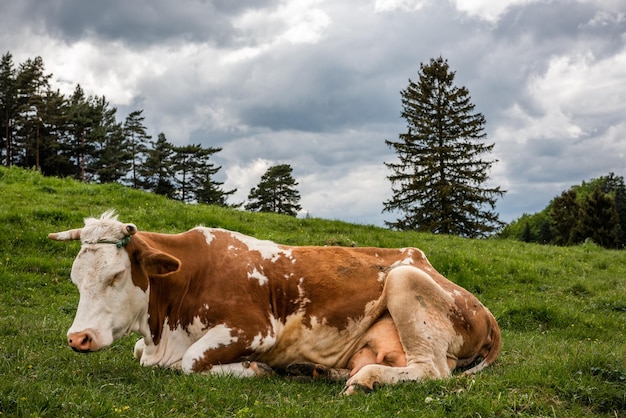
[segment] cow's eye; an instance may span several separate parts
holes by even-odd
[[[119,272],[114,275],[113,275],[108,284],[111,286],[115,285],[122,277],[123,276],[123,272]]]

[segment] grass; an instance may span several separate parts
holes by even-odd
[[[0,168],[0,389],[0,416],[73,416],[140,417],[213,416],[244,417],[408,416],[441,417],[552,416],[559,417],[626,416],[626,252],[602,249],[592,244],[563,248],[492,239],[472,240],[426,234],[395,232],[379,228],[318,219],[298,219],[268,214],[256,214],[209,206],[183,204],[116,185],[85,185],[67,179],[45,178],[32,171]],[[114,207],[124,222],[134,222],[140,229],[176,233],[200,224],[229,229],[287,244],[329,244],[392,247],[419,246],[441,273],[476,294],[492,311],[502,327],[503,349],[495,365],[472,377],[456,375],[451,379],[384,387],[372,394],[349,397],[338,396],[343,386],[337,383],[301,383],[280,378],[240,380],[227,377],[185,375],[175,371],[141,367],[131,354],[137,335],[126,337],[103,352],[83,355],[74,353],[66,345],[65,334],[72,321],[79,295],[69,280],[69,271],[80,244],[52,242],[46,238],[47,233],[81,226],[83,217],[95,215]]]

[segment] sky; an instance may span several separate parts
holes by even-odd
[[[505,223],[545,208],[550,200],[571,186],[611,173],[626,176],[626,3],[622,0],[178,0],[0,0],[0,53],[11,52],[15,65],[41,55],[54,88],[69,96],[79,83],[86,93],[106,97],[122,122],[131,111],[143,109],[144,123],[154,138],[161,132],[175,145],[192,144],[223,148],[214,157],[225,190],[238,189],[229,201],[241,203],[271,165],[291,164],[304,213],[314,217],[382,226],[398,214],[382,213],[383,203],[391,197],[390,172],[383,163],[397,161],[393,150],[384,143],[406,131],[406,121],[401,118],[401,91],[417,78],[420,66],[441,55],[455,73],[455,85],[467,87],[476,110],[485,116],[486,143],[496,145],[486,159],[495,160],[487,187],[498,186],[507,191],[495,207]]]

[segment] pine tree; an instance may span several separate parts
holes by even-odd
[[[151,137],[151,136],[147,134],[147,130],[143,123],[145,118],[142,114],[143,110],[138,110],[130,113],[124,122],[123,131],[131,156],[131,177],[130,181],[133,188],[139,188],[139,179],[138,168],[142,163],[142,156],[147,152],[147,144]]]
[[[65,174],[64,170],[68,165],[68,161],[64,156],[60,154],[60,150],[62,141],[67,134],[68,114],[68,106],[66,97],[58,91],[47,90],[45,97],[41,115],[42,116],[41,137],[40,158],[40,168],[42,173],[47,176],[62,176]]]
[[[209,148],[198,155],[197,169],[192,175],[191,182],[197,202],[207,204],[222,206],[229,206],[227,202],[227,197],[235,193],[236,189],[225,191],[222,188],[223,182],[218,182],[214,180],[214,176],[221,168],[221,166],[215,166],[210,159],[213,154],[222,150],[221,148]]]
[[[175,189],[173,183],[174,175],[172,166],[173,162],[173,145],[167,141],[165,134],[161,132],[157,137],[157,141],[150,141],[151,146],[146,152],[146,158],[143,164],[139,168],[140,181],[139,184],[143,189],[162,195],[173,198],[175,194]]]
[[[92,109],[94,117],[91,129],[88,133],[86,140],[92,145],[93,149],[90,154],[86,169],[90,176],[101,183],[118,182],[126,175],[131,165],[131,160],[132,156],[129,149],[128,143],[124,135],[122,125],[116,121],[116,115],[117,109],[111,106],[106,100],[104,96],[95,98],[92,104]]]
[[[200,165],[200,158],[202,158],[203,149],[199,144],[195,145],[174,146],[173,167],[175,174],[176,172],[175,180],[177,191],[176,198],[184,202],[190,202],[195,198],[194,191],[192,184],[192,177],[197,171]]]
[[[575,226],[571,232],[571,242],[575,244],[581,243],[589,239],[601,246],[608,248],[617,248],[619,243],[619,219],[614,200],[607,194],[605,194],[599,187],[594,189],[593,193],[585,198],[580,204]]]
[[[551,228],[552,242],[557,245],[571,245],[574,243],[572,233],[577,224],[579,211],[579,205],[577,201],[577,193],[574,188],[564,192],[559,196],[553,199],[550,205],[550,224]]]
[[[619,221],[618,235],[619,247],[626,247],[626,186],[623,176],[618,176],[611,172],[608,176],[604,176],[600,178],[600,186],[603,192],[612,196],[616,207]]]
[[[488,171],[495,161],[480,159],[483,155],[492,151],[493,145],[484,144],[486,137],[484,132],[485,118],[481,113],[474,113],[475,105],[471,103],[468,89],[454,86],[455,73],[450,71],[447,61],[440,57],[420,66],[418,82],[409,81],[408,87],[401,92],[403,109],[401,116],[406,120],[408,127],[407,133],[399,135],[399,141],[385,141],[395,151],[400,162],[384,164],[394,173],[387,177],[392,183],[393,197],[384,203],[384,211],[399,212],[403,215],[394,222],[385,222],[390,227],[403,230],[415,230],[472,237],[485,236],[503,225],[494,209],[496,198],[505,194],[499,187],[490,188],[483,185],[488,179]]]
[[[12,55],[8,52],[2,56],[0,64],[0,107],[1,117],[0,124],[1,130],[0,135],[3,139],[3,146],[5,167],[13,165],[13,138],[15,131],[15,121],[17,110],[17,85],[16,76],[17,72],[14,66]]]
[[[45,96],[50,88],[49,81],[53,74],[45,74],[44,64],[41,56],[34,59],[29,59],[20,65],[16,80],[17,88],[18,112],[17,116],[19,127],[17,144],[20,148],[18,152],[14,152],[19,165],[26,167],[33,167],[39,171],[41,165],[40,156],[40,151],[42,139],[42,124],[44,117],[42,110],[45,106]]]
[[[97,122],[97,115],[93,105],[94,97],[87,97],[80,85],[77,85],[73,93],[69,99],[67,136],[60,145],[60,153],[64,155],[70,161],[73,166],[72,171],[65,174],[73,177],[82,181],[86,181],[86,169],[90,155],[94,153],[94,145],[89,141],[88,137]]]
[[[296,188],[298,184],[292,176],[292,167],[287,164],[283,164],[270,167],[262,177],[260,182],[256,187],[252,188],[248,196],[249,202],[245,205],[245,209],[253,211],[264,212],[271,212],[293,216],[295,217],[301,209],[299,203],[300,199],[300,195]]]

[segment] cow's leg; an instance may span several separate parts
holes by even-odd
[[[209,374],[232,375],[238,377],[256,377],[273,376],[274,372],[266,363],[243,361],[242,362],[238,362],[226,364],[213,365],[208,372]]]
[[[443,290],[430,276],[420,269],[408,266],[394,268],[387,276],[383,293],[384,302],[396,326],[400,340],[406,356],[406,367],[393,367],[377,364],[370,364],[365,366],[349,379],[346,385],[345,393],[350,394],[360,387],[371,391],[376,385],[393,384],[402,381],[419,380],[449,376],[451,371],[447,354],[451,345],[462,343],[457,336],[448,317],[448,313],[454,303],[452,296]]]
[[[292,379],[305,381],[321,379],[332,381],[346,381],[350,375],[350,369],[336,368],[332,368],[324,365],[308,362],[300,362],[296,363],[293,363],[287,366],[283,371],[286,376]]]
[[[252,339],[246,337],[246,333],[240,328],[230,328],[224,324],[220,324],[211,328],[185,351],[182,357],[181,366],[182,370],[188,373],[193,372],[217,374],[228,374],[240,377],[266,376],[274,374],[272,369],[263,363],[237,360],[252,354],[251,344]]]

